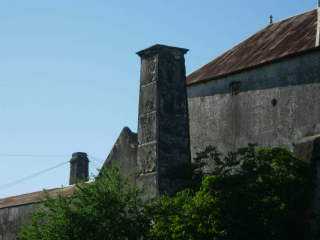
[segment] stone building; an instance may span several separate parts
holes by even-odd
[[[305,137],[320,134],[320,111],[318,91],[320,87],[320,66],[318,10],[314,10],[276,23],[271,24],[240,44],[187,77],[190,120],[191,150],[193,155],[205,145],[209,143],[218,147],[224,151],[229,150],[234,150],[249,143],[254,143],[271,146],[280,145],[292,148],[296,142]]]
[[[184,58],[187,49],[159,45],[155,45],[138,53],[141,59],[141,71],[138,126],[137,134],[128,129],[124,128],[107,158],[104,166],[117,165],[122,173],[144,190],[147,198],[153,197],[165,193],[172,194],[188,184],[190,164],[195,155],[209,145],[215,146],[224,152],[238,149],[250,143],[255,143],[265,146],[285,146],[294,151],[303,158],[313,162],[315,170],[320,169],[317,162],[320,128],[320,53],[319,49],[320,10],[316,9],[269,25],[238,45],[186,77]],[[0,200],[0,240],[14,240],[16,231],[26,215],[33,211],[34,203],[39,202],[38,193]],[[82,169],[80,175],[72,179],[85,178],[85,166],[79,165],[77,169]],[[320,189],[314,205],[319,208]],[[320,174],[316,172],[316,179],[320,179]],[[63,191],[71,192],[72,187]],[[14,201],[23,197],[24,201]],[[32,201],[27,199],[38,199]]]

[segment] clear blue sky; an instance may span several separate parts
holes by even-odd
[[[0,168],[0,186],[68,160],[72,152],[85,151],[96,159],[95,166],[99,167],[109,152],[122,128],[128,126],[135,131],[137,127],[137,112],[140,62],[136,52],[156,43],[188,48],[190,52],[186,55],[187,73],[191,72],[268,24],[270,14],[274,15],[275,21],[315,8],[317,0],[271,0],[267,1],[245,0],[216,1],[210,0],[160,0],[156,1],[144,0],[128,1],[110,0],[30,0],[26,1],[2,0],[0,4]],[[24,193],[68,184],[69,167],[66,165],[48,173],[10,188],[0,188],[0,197]],[[53,157],[45,156],[41,157],[13,156],[20,155],[60,155]]]

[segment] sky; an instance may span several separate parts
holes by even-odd
[[[68,162],[73,152],[87,152],[90,159],[90,174],[96,174],[124,126],[128,126],[135,132],[137,127],[140,58],[134,53],[157,43],[191,49],[186,56],[187,73],[190,73],[256,32],[268,25],[270,13],[276,21],[316,8],[317,0],[271,0],[267,1],[247,0],[197,0],[137,0],[133,1],[109,0],[19,0],[0,0],[0,7],[0,198],[56,187],[68,185],[69,169]],[[65,162],[64,165],[33,178],[23,178]]]

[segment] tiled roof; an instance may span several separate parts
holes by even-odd
[[[74,185],[71,186],[63,188],[57,188],[43,191],[35,192],[27,194],[0,199],[0,209],[4,208],[17,206],[22,205],[37,203],[42,201],[45,200],[47,194],[51,197],[56,197],[60,195],[65,196],[70,196],[74,193],[76,186]]]
[[[317,10],[313,10],[284,20],[270,25],[265,28],[230,50],[199,69],[192,73],[187,78],[187,84],[189,85],[214,79],[234,73],[263,64],[311,49],[316,47],[317,21]]]

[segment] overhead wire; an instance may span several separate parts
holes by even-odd
[[[65,157],[70,155],[63,155],[59,154],[61,155],[55,154],[18,154],[4,153],[0,153],[0,157],[29,157],[34,158],[32,157],[39,158],[37,157],[41,158],[46,157],[52,158],[51,157],[55,158],[56,157]]]
[[[10,188],[24,182],[39,176],[43,174],[51,171],[65,165],[69,163],[71,161],[65,161],[63,162],[58,164],[54,166],[40,171],[14,181],[1,185],[0,186],[0,190],[4,190],[5,189]],[[33,158],[42,157],[65,157],[70,155],[47,154],[16,154],[0,153],[0,157],[29,157]],[[89,157],[92,161],[89,161],[95,166],[93,167],[97,170],[101,169],[101,162],[103,162],[103,160],[101,160],[91,155],[88,155]]]
[[[65,162],[60,163],[54,166],[40,171],[27,176],[17,180],[1,185],[0,186],[0,190],[3,190],[12,187],[16,185],[24,182],[30,179],[34,178],[47,172],[51,171],[69,163],[69,161],[65,161]]]

